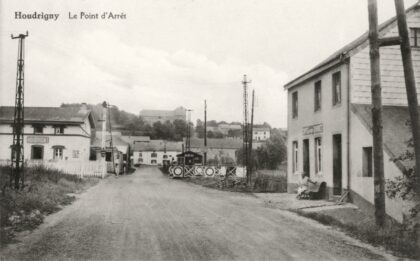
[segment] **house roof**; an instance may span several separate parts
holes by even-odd
[[[270,132],[270,128],[255,128],[254,126],[253,131],[263,131]]]
[[[83,107],[24,107],[24,119],[25,123],[33,123],[56,124],[64,123],[69,124],[79,124],[84,123],[85,119],[88,117],[92,128],[95,128],[95,123],[93,117],[93,115],[90,110]],[[12,123],[14,119],[14,106],[0,106],[0,123]]]
[[[410,119],[408,108],[407,106],[383,106],[383,135],[384,149],[391,158],[400,156],[407,151],[407,142],[412,138],[411,128],[408,123]],[[356,104],[352,104],[351,109],[372,134],[372,122],[371,105]],[[411,163],[407,162],[401,162],[396,164],[399,168],[406,167]]]
[[[207,148],[212,149],[238,149],[242,148],[243,144],[242,139],[232,139],[226,138],[220,139],[212,138],[208,138],[207,141]],[[190,142],[191,144],[191,148],[200,148],[200,149],[204,148],[204,139],[192,138]]]
[[[134,143],[133,147],[133,151],[178,151],[182,151],[182,142],[167,141],[161,140],[150,140],[150,142],[145,143],[147,142]]]
[[[121,136],[116,135],[112,135],[112,140],[113,146],[130,146],[130,144],[122,139]],[[97,135],[93,141],[92,146],[93,147],[101,147],[102,143],[101,136],[99,135]],[[106,144],[109,145],[110,141],[111,138],[109,134],[107,135],[106,136]]]
[[[297,85],[307,80],[321,72],[333,66],[341,63],[351,56],[354,52],[353,51],[357,49],[368,45],[368,32],[366,32],[356,39],[335,52],[320,63],[308,71],[301,75],[284,85],[284,89],[288,89]],[[391,26],[397,19],[396,17],[392,17],[383,23],[379,25],[378,29],[380,37],[387,33]],[[420,8],[420,1],[406,10],[406,13],[408,13],[419,8]]]
[[[150,142],[150,136],[128,136],[124,135],[120,137],[125,141],[133,145],[136,143],[141,142]]]

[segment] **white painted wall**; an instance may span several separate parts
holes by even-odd
[[[351,161],[350,164],[350,174],[351,172],[350,181],[351,189],[371,203],[374,204],[374,184],[373,177],[362,177],[363,163],[363,147],[372,147],[372,136],[356,115],[352,111],[351,116],[351,127],[350,131],[351,135],[350,156]],[[386,212],[392,217],[401,222],[403,221],[402,209],[403,205],[402,200],[393,200],[386,197]],[[389,155],[384,150],[384,161],[385,179],[392,179],[402,174],[398,168],[390,159]]]
[[[341,134],[342,142],[342,187],[347,189],[347,105],[348,65],[343,64],[324,73],[316,78],[310,80],[299,86],[288,90],[288,165],[287,169],[288,175],[288,183],[297,184],[300,178],[299,174],[303,169],[303,139],[309,139],[310,178],[319,182],[325,181],[328,187],[333,187],[333,152],[332,147],[334,134]],[[341,104],[332,106],[332,74],[341,70]],[[322,161],[323,169],[321,175],[315,175],[315,155],[314,140],[317,136],[322,138]],[[314,85],[317,80],[322,80],[322,89],[321,93],[322,99],[321,104],[321,110],[314,112]],[[293,173],[292,168],[292,145],[293,141],[298,141],[299,152],[298,161],[298,172]],[[304,135],[303,132],[304,127],[323,123],[323,132],[318,134]],[[292,93],[298,90],[298,118],[292,118]]]
[[[172,158],[176,163],[177,159],[176,155],[180,154],[182,152],[178,151],[167,151],[166,153],[163,151],[156,151],[154,152],[158,155],[156,157],[152,157],[152,155],[153,151],[134,151],[133,154],[133,164],[154,165],[156,165],[163,164],[163,160],[170,160],[172,163]],[[168,158],[164,159],[164,155],[168,155]],[[156,163],[152,163],[152,159],[156,161]],[[139,161],[140,158],[144,160],[141,162]]]

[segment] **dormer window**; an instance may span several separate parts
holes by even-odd
[[[42,125],[33,125],[34,134],[42,134],[43,132],[43,130],[44,126]]]
[[[64,134],[64,126],[54,126],[54,133],[57,134]]]

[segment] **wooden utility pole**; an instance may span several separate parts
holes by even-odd
[[[204,151],[204,165],[208,164],[207,163],[207,108],[206,99],[204,102]]]
[[[252,180],[253,162],[252,152],[253,142],[253,131],[254,113],[254,104],[255,90],[253,90],[252,93],[252,97],[251,114],[251,118],[249,130],[249,153],[248,160],[249,158],[248,165],[248,184],[251,185]]]
[[[377,226],[383,227],[385,222],[385,186],[384,173],[383,150],[382,116],[381,82],[380,71],[380,59],[378,26],[377,5],[377,0],[368,0],[369,28],[370,59],[371,79],[372,111],[372,125],[373,147],[374,169],[374,193],[375,217]]]
[[[401,41],[400,47],[401,51],[404,73],[405,79],[406,91],[411,123],[411,127],[413,136],[414,146],[416,162],[416,171],[417,181],[416,192],[418,197],[420,197],[420,171],[418,171],[420,168],[420,127],[416,86],[415,78],[412,59],[408,28],[407,24],[404,4],[404,0],[395,0],[395,4],[397,16],[398,28],[399,34]]]

